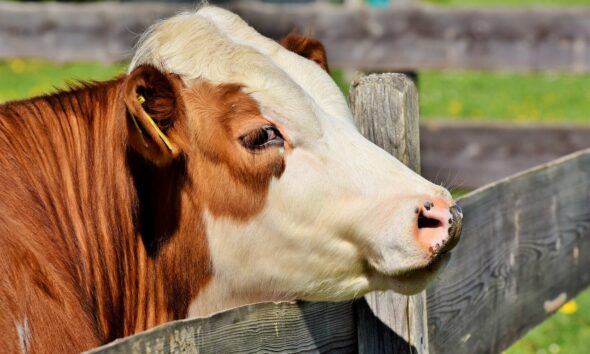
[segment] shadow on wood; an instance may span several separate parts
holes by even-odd
[[[357,319],[357,330],[359,335],[358,352],[361,353],[400,354],[423,354],[418,351],[415,346],[411,346],[404,338],[396,333],[386,324],[381,321],[373,312],[366,299],[363,298],[355,302],[355,307]],[[420,335],[420,333],[413,333],[413,335]]]

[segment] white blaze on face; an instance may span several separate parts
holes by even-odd
[[[234,14],[218,8],[206,7],[194,13],[180,15],[160,23],[143,37],[131,66],[148,63],[180,75],[187,84],[204,79],[214,83],[240,83],[258,103],[262,113],[281,128],[293,147],[285,153],[286,168],[281,178],[272,180],[264,210],[246,222],[205,216],[214,275],[209,287],[202,292],[191,307],[191,315],[202,315],[250,302],[292,299],[325,300],[348,299],[376,289],[392,288],[404,292],[414,292],[423,288],[431,274],[425,271],[412,278],[403,276],[410,271],[425,268],[433,258],[416,240],[417,222],[416,208],[433,199],[451,200],[448,191],[427,181],[361,136],[354,126],[345,99],[331,78],[318,65],[283,48],[277,43],[260,35]]]

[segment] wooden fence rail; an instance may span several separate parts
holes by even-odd
[[[90,354],[131,354],[148,353],[152,354],[179,353],[193,354],[198,353],[284,353],[317,352],[352,353],[357,352],[357,329],[355,323],[353,303],[349,302],[340,303],[289,303],[252,305],[215,315],[209,318],[178,321],[161,326],[137,335],[126,338],[88,352]]]
[[[433,182],[464,190],[472,190],[558,158],[590,147],[590,125],[549,125],[481,123],[438,121],[431,121],[420,124],[422,175]]]
[[[430,347],[432,353],[498,353],[507,347],[590,284],[590,150],[584,150],[482,188],[461,199],[465,217],[462,241],[453,252],[452,261],[439,280],[428,291],[428,315]]]
[[[411,315],[411,353],[499,353],[590,284],[590,150],[584,150],[482,188],[460,199],[465,216],[462,240],[453,252],[451,262],[438,281],[424,293],[411,297],[409,310]],[[205,318],[172,322],[143,333],[119,340],[87,353],[95,354],[144,353],[252,353],[264,352],[369,353],[407,353],[409,349],[405,316],[406,298],[389,292],[370,294],[357,302],[322,303],[307,302],[251,305]],[[364,134],[414,168],[418,168],[417,94],[412,82],[401,74],[371,75],[353,84],[352,105],[356,121]]]
[[[590,10],[586,8],[531,8],[509,9],[446,8],[421,5],[403,6],[386,9],[351,8],[324,4],[284,5],[247,1],[224,5],[240,15],[263,34],[273,38],[279,38],[296,29],[305,32],[310,31],[326,45],[331,64],[335,67],[345,67],[387,71],[417,71],[425,69],[473,69],[527,71],[550,70],[555,71],[590,72]],[[139,33],[156,20],[195,7],[191,5],[144,3],[59,4],[50,2],[35,4],[0,2],[0,58],[20,56],[33,56],[56,60],[90,60],[115,61],[128,58]]]

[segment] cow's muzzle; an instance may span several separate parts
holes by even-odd
[[[417,240],[419,245],[433,257],[446,253],[456,246],[460,238],[462,228],[463,216],[461,207],[450,200],[440,198],[432,201],[427,201],[416,209],[417,217]]]

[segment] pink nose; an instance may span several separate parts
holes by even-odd
[[[417,241],[421,248],[422,248],[433,256],[450,251],[458,242],[461,234],[463,214],[461,208],[451,200],[439,198],[431,201],[427,201],[416,209],[417,219]]]

